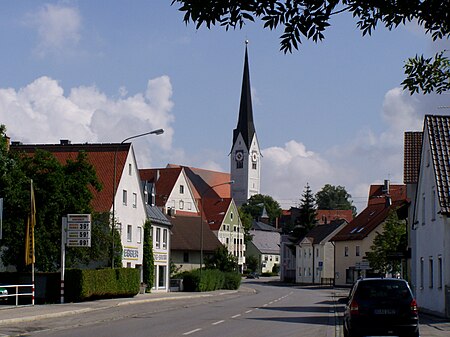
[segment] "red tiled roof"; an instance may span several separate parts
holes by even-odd
[[[387,202],[387,194],[382,193],[383,185],[372,185],[370,188],[369,202],[367,207],[359,214],[345,227],[337,234],[333,237],[331,241],[338,241],[361,240],[363,239],[385,221],[390,211],[395,210],[407,204],[408,202],[406,196],[406,185],[391,185],[390,188],[391,206]]]
[[[408,184],[417,183],[418,179],[421,155],[423,132],[405,132],[404,137],[404,174],[403,183]]]
[[[317,210],[317,214],[316,219],[317,220],[319,224],[329,223],[333,221],[334,220],[343,219],[349,222],[353,220],[353,215],[352,210]]]
[[[156,193],[155,198],[155,202],[157,206],[161,207],[165,206],[166,202],[176,183],[181,173],[182,168],[157,168],[153,169],[139,169],[141,180],[148,181],[155,183],[155,187]]]
[[[225,216],[233,199],[229,198],[204,198],[202,204],[204,212],[204,217],[207,221],[211,230],[219,230]]]
[[[116,168],[116,186],[118,185],[131,144],[131,143],[110,143],[106,144],[18,144],[11,145],[11,150],[28,154],[32,154],[38,149],[51,152],[60,163],[64,164],[69,160],[75,160],[79,152],[84,151],[87,155],[89,163],[95,168],[98,178],[102,185],[102,190],[98,192],[91,188],[93,195],[92,208],[97,212],[109,212],[112,206],[113,190],[114,164],[114,154],[117,149]]]

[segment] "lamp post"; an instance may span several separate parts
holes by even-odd
[[[234,180],[233,180],[221,183],[212,186],[208,186],[200,195],[199,203],[200,209],[200,219],[201,223],[200,230],[200,279],[201,277],[202,270],[203,264],[203,246],[204,242],[203,235],[203,197],[209,190],[213,190],[216,187],[229,184],[230,185],[234,183]]]
[[[111,268],[114,268],[114,255],[115,245],[114,241],[115,219],[115,198],[117,186],[116,187],[117,163],[117,154],[119,146],[126,142],[126,141],[144,136],[152,134],[159,135],[164,133],[164,129],[157,129],[152,131],[132,136],[125,139],[117,146],[116,146],[114,154],[114,160],[113,165],[114,163],[113,184],[112,207],[112,241],[111,264]]]

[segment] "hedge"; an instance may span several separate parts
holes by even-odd
[[[139,292],[140,284],[140,274],[138,269],[124,268],[118,268],[114,269],[85,270],[77,269],[69,269],[65,271],[65,298],[66,302],[92,300],[102,298],[125,297],[133,297]]]
[[[233,272],[223,272],[217,269],[213,269],[201,270],[198,269],[191,272],[186,273],[183,275],[183,279],[184,291],[212,291],[220,289],[238,289],[240,285],[241,279],[241,275],[237,273]]]

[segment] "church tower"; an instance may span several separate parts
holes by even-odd
[[[247,46],[248,42],[246,41],[244,66],[242,86],[238,122],[237,126],[233,131],[233,141],[231,153],[231,179],[235,181],[231,186],[231,190],[232,196],[237,206],[241,206],[253,195],[260,193],[260,166],[261,153],[255,129],[253,118],[250,81]]]

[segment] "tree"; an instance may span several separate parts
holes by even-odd
[[[269,217],[269,223],[275,223],[276,219],[280,217],[282,212],[279,203],[272,198],[271,196],[259,194],[255,194],[248,201],[248,202],[240,207],[241,212],[251,215],[252,219],[258,220],[261,216],[263,209],[265,208],[267,213]]]
[[[399,220],[396,211],[391,211],[385,221],[382,232],[377,232],[371,247],[371,251],[366,253],[371,268],[383,274],[390,273],[393,275],[401,271],[401,260],[399,257],[406,251],[407,243],[406,220]]]
[[[241,220],[242,225],[244,229],[244,243],[247,244],[252,241],[252,236],[250,233],[250,231],[252,227],[252,223],[253,219],[251,215],[243,211],[242,208],[239,208],[239,216]]]
[[[263,27],[272,30],[282,27],[284,32],[280,37],[281,50],[286,53],[298,48],[304,38],[318,42],[324,39],[326,29],[330,27],[332,17],[342,13],[350,13],[356,20],[356,26],[361,30],[363,35],[371,35],[378,24],[384,25],[387,29],[391,30],[407,22],[416,21],[431,35],[433,40],[442,39],[450,36],[450,2],[431,0],[416,1],[342,0],[321,1],[317,0],[229,0],[225,1],[189,0],[173,0],[172,5],[176,3],[180,5],[179,10],[184,13],[184,20],[186,24],[192,21],[198,30],[203,25],[209,28],[215,25],[220,25],[227,30],[231,28],[242,28],[244,24],[259,19],[264,23]],[[448,75],[450,67],[448,62],[439,62],[447,77],[437,78],[419,71],[428,64],[424,59],[419,59],[416,67],[409,65],[414,63],[411,58],[406,65],[406,74],[408,78],[402,84],[413,93],[418,91],[414,88],[425,88],[430,91],[436,90],[438,92],[449,89],[449,79]]]
[[[316,224],[317,211],[314,196],[308,183],[305,187],[299,207],[300,209],[300,214],[296,221],[295,227],[294,227],[292,235],[297,239],[304,237]]]
[[[356,214],[356,207],[352,203],[350,199],[351,195],[346,191],[345,187],[339,186],[334,186],[327,183],[320,191],[316,193],[316,200],[318,209],[327,210],[352,210],[353,216],[357,215]]]
[[[6,147],[5,134],[6,130],[5,126],[0,126],[1,151],[0,162],[0,194],[4,199],[3,230],[4,230],[2,242],[3,249],[2,260],[5,265],[15,266],[18,271],[27,270],[24,259],[26,217],[30,208],[30,179],[33,179],[37,214],[36,213],[35,242],[36,269],[42,271],[56,271],[60,265],[61,229],[61,218],[67,214],[76,213],[92,213],[91,202],[93,196],[91,190],[99,190],[101,186],[97,178],[95,170],[88,162],[86,153],[80,153],[75,161],[69,161],[64,165],[60,164],[51,153],[43,151],[38,151],[32,156],[14,152],[8,151]],[[66,256],[67,267],[88,263],[92,261],[105,261],[106,253],[105,247],[111,247],[108,215],[94,214],[92,228],[93,233],[92,248],[67,249]]]
[[[205,257],[205,269],[217,269],[224,272],[232,272],[237,271],[238,264],[237,262],[237,258],[230,253],[225,245],[220,245],[214,252],[211,256]]]
[[[153,287],[154,277],[154,266],[153,245],[153,241],[151,233],[152,233],[152,228],[151,224],[149,220],[147,220],[144,225],[144,232],[143,255],[143,281],[147,286],[148,289],[151,289]]]
[[[259,260],[255,255],[251,255],[251,256],[246,257],[246,264],[248,272],[255,272],[259,271],[260,265]]]

